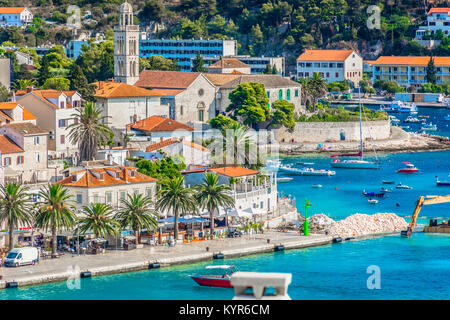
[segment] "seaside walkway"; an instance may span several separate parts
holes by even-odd
[[[332,237],[323,235],[300,236],[297,232],[288,232],[266,231],[262,234],[245,235],[240,238],[229,238],[221,240],[212,240],[192,243],[178,244],[174,247],[160,246],[146,246],[131,251],[113,250],[107,250],[105,254],[88,255],[67,254],[57,259],[46,259],[33,266],[25,266],[14,268],[1,267],[0,272],[3,278],[0,282],[0,288],[5,288],[7,283],[14,282],[21,286],[45,283],[77,278],[83,272],[89,271],[93,276],[149,269],[149,263],[158,262],[162,267],[179,264],[185,264],[200,261],[212,261],[215,253],[223,253],[225,258],[236,257],[265,252],[274,252],[275,246],[283,245],[285,249],[303,248],[328,244],[332,242]]]

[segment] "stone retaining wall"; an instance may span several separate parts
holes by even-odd
[[[293,133],[284,128],[275,131],[275,137],[280,143],[292,141],[292,138],[296,142],[321,142],[340,141],[343,134],[345,137],[345,141],[359,141],[360,137],[360,129],[359,122],[297,122]],[[362,127],[362,132],[364,140],[382,140],[389,139],[391,132],[391,126],[389,120],[383,120],[381,121],[377,121],[363,122]]]

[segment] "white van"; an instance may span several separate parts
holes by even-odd
[[[19,248],[15,248],[10,251],[6,257],[5,262],[5,266],[12,266],[17,267],[21,265],[25,265],[30,264],[34,265],[39,259],[39,255],[38,250],[36,247],[23,247]]]

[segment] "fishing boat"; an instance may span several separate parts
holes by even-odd
[[[205,275],[189,275],[195,282],[201,286],[216,287],[223,287],[230,288],[232,287],[231,282],[231,275],[238,270],[234,265],[210,265],[205,267],[207,268],[209,274]]]
[[[285,172],[298,175],[311,176],[330,176],[335,175],[335,171],[320,169],[322,170],[318,170],[311,168],[295,168],[290,165],[283,165],[279,167],[279,170]]]
[[[320,184],[316,184],[318,185],[314,185],[311,187],[316,188],[322,188],[322,185]]]
[[[436,124],[429,123],[431,124],[426,124],[421,127],[420,130],[421,131],[437,131],[437,127]]]
[[[395,182],[396,181],[387,180],[383,180],[382,183],[385,184],[394,184]]]
[[[331,155],[332,160],[330,165],[335,168],[359,169],[378,169],[378,163],[364,160],[363,153],[363,148],[362,125],[362,111],[360,93],[360,88],[358,88],[359,92],[359,109],[360,131],[360,149],[359,153],[355,154],[347,154]],[[359,159],[340,159],[340,157],[348,157],[346,156],[353,157],[359,157]]]
[[[403,185],[401,182],[395,187],[398,189],[413,189],[413,188],[407,185]]]
[[[411,112],[415,113],[419,110],[417,110],[417,106],[413,103],[409,103],[401,101],[393,101],[390,106],[384,106],[380,107],[381,112],[382,111],[388,112],[403,113],[411,113]]]
[[[397,170],[396,172],[399,173],[416,173],[419,169],[417,168],[412,164],[408,162],[404,162],[405,166],[404,167]]]
[[[450,181],[446,180],[448,181],[442,181],[437,178],[436,179],[436,185],[439,186],[450,186]]]
[[[382,191],[374,192],[366,192],[364,189],[362,193],[364,196],[371,197],[384,197],[386,193],[387,192]]]
[[[369,199],[368,202],[370,204],[377,204],[378,202],[378,200],[374,199]]]
[[[280,177],[276,179],[277,181],[277,182],[281,183],[285,182],[289,182],[293,180],[293,178],[289,177]]]

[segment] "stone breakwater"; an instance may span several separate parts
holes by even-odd
[[[371,215],[357,213],[350,216],[343,220],[335,221],[323,214],[312,215],[308,220],[311,231],[328,231],[329,235],[336,237],[341,237],[345,238],[350,237],[355,237],[392,232],[399,232],[406,229],[408,225],[404,218],[400,217],[393,213],[378,213]]]

